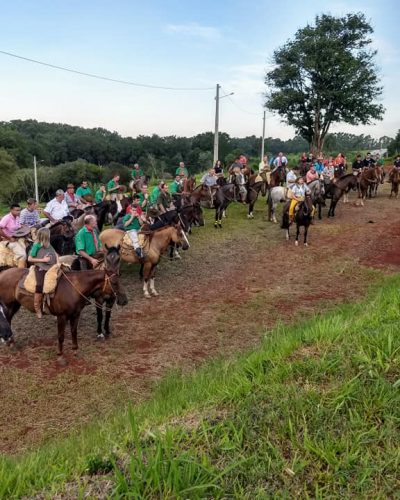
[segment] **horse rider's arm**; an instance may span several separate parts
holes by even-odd
[[[133,213],[128,220],[124,223],[124,227],[126,227],[130,224],[131,224],[132,221],[134,217],[133,218]]]
[[[49,219],[51,223],[52,222],[56,222],[56,221],[51,215],[51,214],[45,211],[43,212],[45,216],[45,217]]]
[[[51,259],[48,257],[39,258],[33,257],[29,255],[28,258],[28,262],[35,263],[46,263]]]
[[[98,262],[97,260],[89,255],[83,250],[79,250],[79,252],[78,252],[80,256],[92,263],[92,265],[96,265]]]

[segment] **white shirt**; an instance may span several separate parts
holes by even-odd
[[[288,171],[286,178],[287,187],[291,189],[292,189],[294,184],[295,184],[296,178],[297,178],[295,173],[291,170]]]
[[[47,213],[54,219],[57,221],[61,220],[64,217],[69,215],[69,211],[68,206],[65,200],[64,199],[60,202],[55,198],[54,198],[47,204],[44,210]]]
[[[288,162],[287,158],[284,156],[280,157],[278,156],[274,161],[273,163],[275,167],[281,166],[286,166]]]
[[[260,173],[264,172],[264,170],[269,168],[269,166],[268,162],[264,163],[264,161],[261,161],[259,164],[259,173]]]
[[[291,189],[293,193],[296,198],[304,198],[306,193],[306,186],[305,184],[301,185],[299,184],[295,184]]]

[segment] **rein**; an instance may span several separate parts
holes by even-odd
[[[95,306],[97,308],[103,309],[103,305],[98,303],[94,300],[83,294],[74,284],[68,277],[66,273],[62,270],[61,269],[61,273],[68,282],[76,292],[90,304]],[[116,275],[114,272],[112,275],[108,276],[106,272],[105,273],[104,283],[102,291],[104,292],[107,285],[107,282],[109,282],[111,290],[115,297],[117,297],[117,295],[110,281],[112,277]],[[105,310],[111,312],[112,308],[105,307]]]

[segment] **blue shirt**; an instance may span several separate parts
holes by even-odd
[[[319,174],[321,174],[323,172],[324,168],[324,166],[322,162],[316,162],[314,165],[315,171]]]

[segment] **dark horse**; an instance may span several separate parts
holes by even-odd
[[[59,256],[70,255],[74,253],[75,249],[74,239],[75,233],[72,223],[73,219],[72,216],[67,216],[62,219],[54,223],[50,228],[50,242],[53,247]]]
[[[304,201],[299,203],[298,209],[295,213],[294,217],[294,221],[296,224],[296,236],[295,245],[298,246],[298,243],[300,231],[300,227],[303,226],[304,228],[304,245],[307,246],[308,245],[307,241],[308,229],[312,221],[312,213],[313,205],[311,196],[308,192],[305,197]],[[286,230],[286,238],[288,241],[290,237],[289,230],[291,223],[289,219],[289,213],[286,209],[283,214],[282,224],[281,228]]]
[[[284,185],[286,181],[286,169],[284,165],[282,165],[277,167],[271,172],[270,181],[270,187],[275,187]]]
[[[13,333],[11,329],[11,327],[8,321],[6,316],[7,312],[6,308],[4,304],[0,302],[0,343],[9,342],[12,338]]]
[[[372,192],[375,192],[375,188],[379,180],[377,174],[376,168],[372,164],[372,166],[363,169],[358,179],[358,196],[361,202],[361,206],[364,206],[364,201],[367,197],[372,198]]]
[[[116,216],[118,211],[118,207],[116,201],[110,200],[105,200],[94,206],[94,210],[97,220],[97,225],[100,232],[102,231],[104,224],[108,223],[107,218],[109,216],[111,220],[108,222],[112,222]]]
[[[391,184],[391,188],[390,199],[394,193],[396,200],[398,197],[399,189],[400,175],[400,171],[397,167],[393,167],[393,168],[390,172],[389,177],[389,181]]]
[[[259,193],[261,192],[262,196],[266,196],[268,185],[266,178],[260,181],[255,180],[258,178],[258,174],[253,174],[249,176],[248,182],[246,187],[247,191],[247,197],[246,201],[249,205],[248,214],[248,218],[254,218],[253,212],[255,204],[258,198]]]
[[[215,210],[215,215],[214,228],[222,228],[222,221],[223,213],[231,202],[240,200],[239,190],[236,184],[228,183],[221,186],[215,191],[213,203]],[[191,203],[195,204],[201,201],[210,201],[210,195],[207,187],[200,185],[194,189],[190,196]]]
[[[357,181],[357,176],[351,173],[343,176],[333,182],[325,183],[325,198],[331,199],[331,201],[328,213],[328,217],[334,217],[335,213],[335,209],[337,204],[340,199],[344,194],[349,192],[351,189],[356,190],[358,182]]]
[[[57,317],[58,339],[58,353],[59,359],[64,365],[63,350],[64,336],[67,323],[70,322],[72,341],[72,348],[75,352],[78,348],[77,335],[78,322],[83,308],[91,302],[90,298],[94,298],[95,304],[99,308],[101,301],[107,302],[111,296],[119,305],[125,305],[127,301],[126,297],[121,291],[119,281],[119,273],[120,257],[118,248],[109,248],[105,260],[105,269],[63,273],[60,278],[54,296],[50,299],[49,310],[50,314]],[[27,273],[27,269],[13,268],[0,273],[0,299],[6,307],[6,317],[10,325],[13,317],[22,306],[34,313],[33,295],[21,287],[20,283]]]

